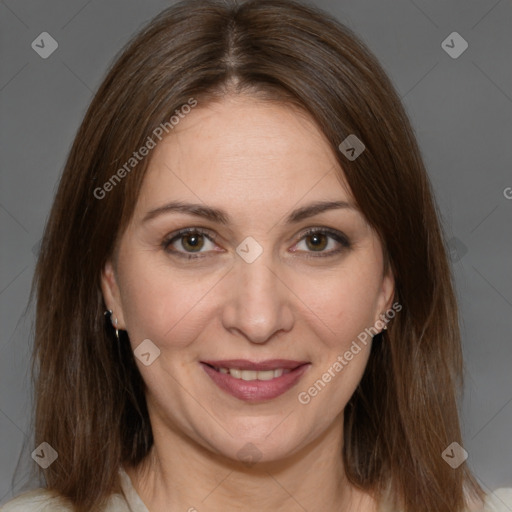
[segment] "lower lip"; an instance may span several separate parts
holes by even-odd
[[[229,374],[220,373],[202,362],[201,364],[205,371],[219,388],[237,398],[249,402],[257,402],[274,399],[287,391],[297,383],[311,364],[305,364],[279,377],[266,381],[255,380],[249,381],[234,378]]]

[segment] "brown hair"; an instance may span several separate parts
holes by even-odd
[[[44,234],[34,282],[37,297],[36,330],[33,372],[36,376],[35,445],[46,440],[60,456],[44,473],[48,487],[69,498],[78,512],[96,510],[118,486],[118,465],[138,465],[145,457],[154,442],[144,396],[144,385],[124,332],[119,345],[105,319],[99,275],[131,217],[148,162],[146,158],[100,200],[94,191],[106,183],[159,126],[192,97],[201,104],[226,94],[248,92],[295,103],[311,115],[332,146],[359,207],[381,239],[396,282],[395,300],[404,306],[378,344],[374,342],[365,375],[345,410],[343,461],[351,483],[381,496],[387,491],[404,512],[456,512],[464,508],[464,485],[481,497],[481,491],[464,464],[454,471],[440,455],[453,440],[462,444],[456,402],[462,367],[457,311],[451,276],[431,189],[411,127],[395,90],[375,58],[347,28],[322,12],[290,0],[251,0],[241,3],[214,1],[181,2],[158,15],[122,52],[93,99],[71,149]],[[337,147],[350,134],[355,134],[367,148],[355,161],[348,161]]]

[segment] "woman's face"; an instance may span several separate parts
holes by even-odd
[[[101,280],[107,306],[113,309],[119,328],[127,330],[147,391],[147,401],[155,438],[168,432],[233,459],[250,458],[276,460],[291,455],[334,428],[342,432],[342,411],[360,381],[369,355],[370,337],[363,335],[391,305],[394,279],[384,273],[382,248],[378,238],[358,210],[347,186],[342,185],[341,172],[331,148],[311,119],[288,106],[265,102],[249,96],[236,96],[193,109],[151,153],[151,160],[131,222],[120,240],[117,260],[106,265]],[[187,227],[193,233],[176,234]],[[318,206],[330,202],[331,208]]]

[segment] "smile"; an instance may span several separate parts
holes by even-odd
[[[213,368],[223,374],[228,374],[234,378],[239,379],[246,381],[251,381],[255,380],[266,381],[279,377],[286,373],[288,373],[292,370],[280,368],[273,370],[256,371],[252,370],[243,370],[232,368]]]
[[[209,361],[200,363],[206,373],[221,390],[241,400],[249,402],[258,402],[271,400],[283,394],[297,383],[311,365],[307,362],[284,360],[271,360],[257,363],[246,360],[231,360],[229,361]]]

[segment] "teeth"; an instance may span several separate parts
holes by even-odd
[[[266,381],[270,380],[274,378],[280,377],[284,374],[291,372],[289,369],[280,369],[260,371],[248,370],[242,370],[231,368],[215,368],[221,373],[226,374],[230,374],[232,377],[246,381],[252,381],[257,380]]]
[[[270,380],[274,378],[274,370],[270,370],[266,371],[263,371],[255,372],[257,375],[257,379],[265,381],[266,380]]]
[[[245,371],[240,371],[241,377],[241,379],[245,381],[249,381],[256,380],[258,372],[257,371],[253,371],[243,370]]]
[[[228,370],[232,377],[233,376],[234,378],[241,379],[242,377],[242,371],[240,370],[234,369],[230,369],[232,370]]]

